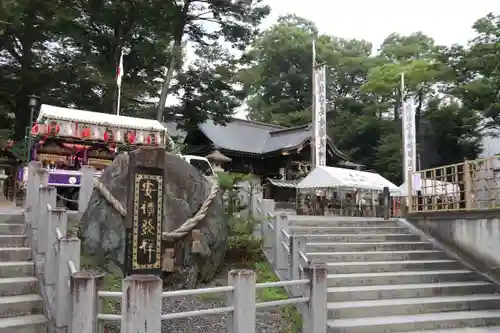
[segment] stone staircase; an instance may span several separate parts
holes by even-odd
[[[307,235],[306,253],[309,260],[318,259],[327,263],[328,271],[328,333],[381,333],[394,332],[473,333],[500,332],[500,288],[465,266],[417,235],[412,234],[410,230],[394,220],[389,221],[358,218],[346,218],[341,220],[290,220],[289,232],[295,235],[300,234]]]
[[[44,305],[43,300],[39,293],[39,283],[34,273],[35,268],[34,263],[31,259],[31,249],[27,245],[27,238],[24,234],[24,217],[21,211],[16,214],[2,214],[0,211],[0,333],[46,333],[47,319],[43,314]]]

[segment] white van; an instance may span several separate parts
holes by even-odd
[[[201,172],[204,176],[209,177],[214,177],[215,175],[214,171],[210,163],[207,158],[194,155],[178,155]]]

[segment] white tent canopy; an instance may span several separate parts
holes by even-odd
[[[88,124],[141,130],[149,130],[165,132],[166,128],[158,121],[154,120],[138,118],[95,112],[73,109],[42,104],[37,121],[39,123],[46,119],[67,121]]]
[[[446,182],[432,179],[422,179],[417,175],[413,175],[412,180],[412,194],[416,195],[417,191],[421,191],[422,196],[436,196],[440,195],[455,196],[460,196],[460,189],[458,185],[450,182]],[[408,189],[406,181],[400,187],[401,192],[402,196],[408,196]]]
[[[384,187],[388,187],[390,192],[393,194],[399,194],[400,190],[397,186],[378,174],[368,172],[349,169],[322,166],[318,166],[296,186],[300,189],[324,188],[359,189],[382,191]]]

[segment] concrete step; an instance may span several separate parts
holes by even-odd
[[[368,317],[348,319],[337,319],[328,321],[328,333],[392,333],[414,331],[421,331],[437,329],[452,329],[456,328],[500,325],[500,310],[485,310],[483,311],[465,311],[423,314],[409,315],[374,317]]]
[[[9,247],[22,246],[26,246],[27,240],[27,236],[21,235],[0,235],[0,247]]]
[[[390,316],[397,315],[409,315],[423,313],[429,313],[440,312],[486,310],[491,309],[500,309],[500,294],[478,294],[476,295],[444,296],[413,298],[408,298],[377,300],[358,301],[348,302],[332,302],[328,303],[328,313],[330,318],[340,318],[342,319],[349,318]]]
[[[306,252],[343,252],[366,251],[374,251],[419,250],[429,250],[433,249],[433,245],[429,242],[425,242],[419,241],[421,242],[353,242],[349,243],[339,242],[308,242],[306,246]]]
[[[18,224],[24,224],[25,220],[23,210],[21,207],[15,207],[9,208],[5,207],[5,209],[12,210],[12,212],[11,213],[2,211],[1,213],[0,211],[0,223],[5,224],[9,223]]]
[[[0,297],[0,318],[12,317],[21,315],[36,314],[43,314],[43,299],[37,294],[29,294],[25,295],[8,296]]]
[[[27,261],[31,256],[31,249],[28,247],[0,247],[0,260],[1,262],[12,261]]]
[[[475,281],[482,280],[478,274],[472,271],[466,270],[433,270],[429,271],[411,271],[372,273],[338,274],[328,274],[328,287],[335,287],[360,286],[367,285],[392,285],[411,284],[426,283],[449,282]]]
[[[30,261],[12,261],[8,262],[0,262],[0,278],[15,277],[19,277],[34,276],[34,263]]]
[[[431,333],[500,333],[500,326],[486,326],[484,327],[469,327],[459,328],[439,330],[414,331],[410,332],[405,332],[408,333],[420,333],[424,332]]]
[[[25,226],[24,224],[10,223],[0,223],[0,235],[7,235],[16,234],[21,235],[24,231]]]
[[[24,316],[20,316],[0,319],[0,333],[45,333],[47,328],[47,319],[42,315],[28,315]]]
[[[445,259],[449,258],[445,252],[437,250],[410,250],[406,251],[376,251],[354,252],[307,252],[307,258],[311,260],[316,259],[326,262],[363,261],[380,261],[403,260],[413,260],[436,259]]]
[[[420,237],[418,235],[408,234],[383,234],[320,234],[304,235],[308,242],[352,242],[356,243],[361,242],[403,242],[420,241]]]
[[[309,227],[401,227],[396,220],[371,219],[355,218],[331,218],[315,219],[311,216],[308,216],[308,219],[302,219],[296,220],[292,218],[289,222],[290,227],[302,226]]]
[[[33,276],[31,277],[27,276],[27,277],[0,278],[0,296],[9,296],[29,294],[37,294],[39,290],[39,286],[37,278]]]
[[[301,226],[293,226],[288,228],[291,234],[305,235],[310,234],[376,234],[380,233],[385,234],[409,234],[410,232],[408,228],[404,227],[381,227],[377,226],[357,227],[349,227],[351,226],[343,227],[337,227],[319,226],[315,227]]]
[[[327,263],[328,272],[334,274],[370,273],[385,272],[417,271],[438,269],[445,270],[451,270],[460,269],[464,266],[455,260],[443,259],[438,260],[415,260],[393,261],[370,261],[348,262],[331,262]]]
[[[384,285],[341,287],[332,287],[328,288],[328,301],[334,302],[371,300],[420,297],[445,296],[451,296],[494,293],[500,292],[500,288],[494,284],[484,281],[466,281],[462,282],[449,282],[427,283],[408,284],[398,285]]]

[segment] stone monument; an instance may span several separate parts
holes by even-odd
[[[222,203],[217,189],[217,185],[207,179],[196,169],[174,154],[166,153],[163,173],[162,246],[163,255],[162,262],[163,279],[166,287],[174,289],[193,288],[200,282],[210,281],[223,263],[227,247],[228,231],[228,222],[224,214]],[[79,224],[80,234],[82,241],[82,255],[88,258],[95,265],[115,275],[124,273],[124,267],[129,261],[131,252],[126,250],[128,240],[126,231],[129,202],[130,185],[129,162],[140,154],[140,149],[136,151],[119,155],[105,170],[95,187],[87,208]]]

